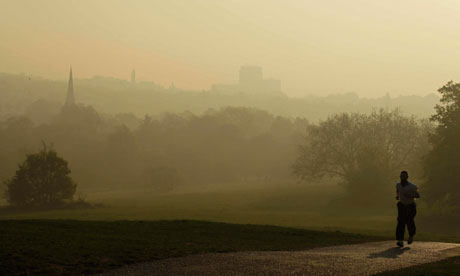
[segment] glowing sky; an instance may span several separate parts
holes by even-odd
[[[388,93],[392,95],[407,94],[423,95],[432,92],[450,80],[460,81],[460,0],[406,0],[402,1],[342,0],[303,1],[299,0],[214,0],[132,0],[128,1],[112,0],[29,0],[0,0],[0,72],[33,74],[55,79],[66,79],[70,64],[74,69],[74,78],[83,78],[100,75],[129,79],[130,70],[135,67],[138,80],[152,81],[164,85],[174,82],[177,87],[196,89],[208,89],[212,83],[235,83],[240,65],[258,65],[264,67],[264,76],[281,79],[283,91],[290,95],[300,96],[309,94],[326,95],[332,93],[356,92],[360,95],[372,97]]]

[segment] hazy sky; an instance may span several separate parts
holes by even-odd
[[[310,94],[325,95],[332,93],[355,92],[360,95],[372,97],[389,93],[395,96],[401,94],[426,94],[432,92],[450,80],[460,82],[460,1],[456,0],[346,0],[303,0],[196,0],[129,0],[54,0],[0,0],[0,72],[23,73],[58,79],[67,78],[69,65],[73,66],[76,79],[100,75],[129,79],[130,70],[135,67],[138,80],[148,80],[164,85],[174,82],[179,88],[208,89],[212,83],[233,83],[237,81],[239,66],[244,65],[258,65],[264,67],[264,76],[281,79],[283,91],[290,95],[297,96]]]

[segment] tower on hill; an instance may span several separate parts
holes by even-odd
[[[135,85],[136,81],[136,73],[134,69],[133,69],[131,73],[131,85]]]
[[[66,99],[65,106],[71,106],[75,105],[75,101],[73,85],[72,68],[70,68],[70,72],[69,77],[68,86]]]

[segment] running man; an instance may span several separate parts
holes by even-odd
[[[400,183],[396,183],[396,199],[400,201],[397,203],[398,213],[396,232],[396,238],[398,247],[403,247],[404,236],[406,224],[408,229],[409,235],[407,242],[409,244],[413,243],[413,238],[416,232],[416,228],[414,220],[416,213],[416,209],[415,198],[420,198],[418,187],[414,184],[408,182],[408,175],[407,171],[402,171],[400,175]]]

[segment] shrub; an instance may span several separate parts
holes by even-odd
[[[72,200],[74,194],[76,190],[76,185],[70,177],[70,171],[67,161],[57,155],[56,151],[52,149],[47,149],[45,144],[43,149],[37,153],[28,155],[23,163],[20,164],[14,176],[6,181],[7,190],[6,191],[6,197],[11,205],[20,206],[56,206],[61,204],[67,200]]]

